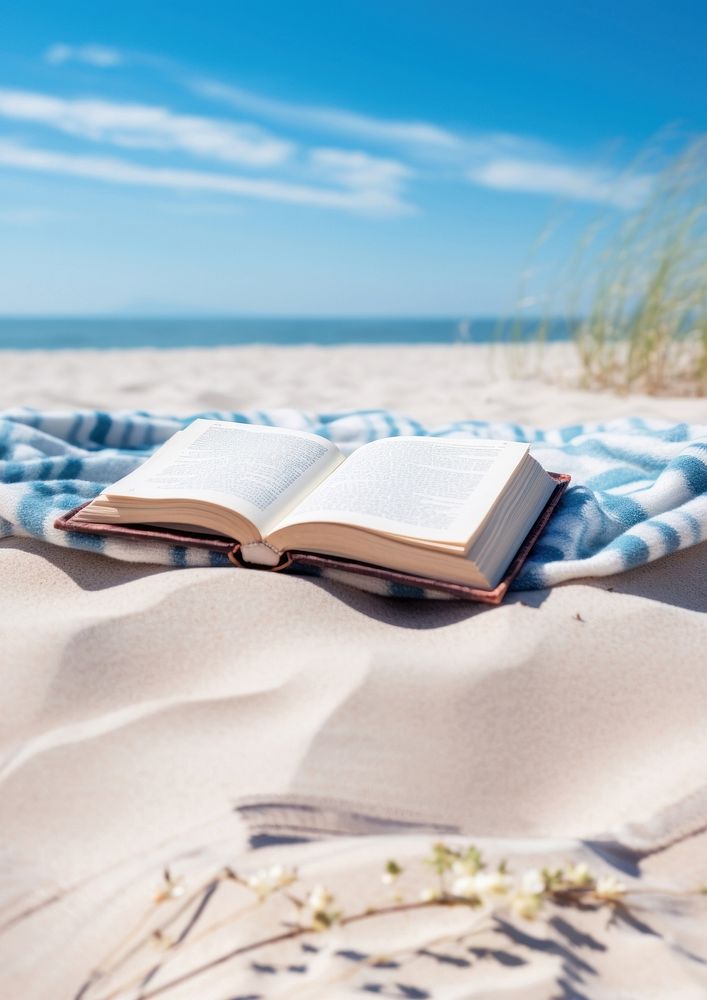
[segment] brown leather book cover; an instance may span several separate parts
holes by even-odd
[[[500,604],[521,567],[551,516],[570,480],[569,474],[549,473],[557,484],[545,507],[531,528],[523,543],[510,563],[502,580],[493,590],[484,590],[459,583],[450,583],[352,560],[306,552],[287,552],[276,567],[258,566],[244,561],[240,554],[240,545],[220,536],[139,525],[115,525],[82,523],[75,520],[75,516],[86,504],[82,504],[53,522],[56,529],[115,538],[141,540],[182,546],[203,548],[225,554],[236,567],[264,572],[279,572],[296,571],[297,566],[336,570],[381,579],[407,587],[438,591],[452,597],[495,605]]]

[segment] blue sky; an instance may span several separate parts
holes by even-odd
[[[558,223],[553,240],[560,260],[595,216],[619,217],[640,205],[650,188],[654,159],[635,165],[636,156],[668,126],[689,135],[707,129],[707,32],[701,3],[541,3],[317,2],[279,3],[37,3],[29,1],[0,13],[0,313],[7,314],[182,313],[336,315],[492,315],[512,310],[537,237],[550,222]],[[553,268],[534,272],[525,308],[540,312]]]

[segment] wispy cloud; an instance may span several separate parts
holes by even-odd
[[[654,179],[647,175],[623,177],[614,171],[568,162],[560,152],[539,139],[501,131],[463,134],[433,123],[382,119],[339,108],[314,106],[277,100],[213,80],[189,79],[187,86],[200,96],[219,101],[268,121],[284,122],[313,132],[335,134],[405,150],[407,157],[424,164],[427,174],[438,166],[440,179],[461,178],[482,186],[510,192],[553,196],[570,200],[599,202],[623,209],[635,208],[646,196]],[[339,164],[346,171],[346,153],[322,150],[321,163]],[[383,160],[374,168],[384,174]]]
[[[46,50],[44,54],[45,61],[54,65],[59,65],[69,62],[77,62],[100,68],[111,68],[124,64],[124,55],[117,49],[97,44],[87,44],[76,46],[69,45],[62,43],[55,43]]]
[[[396,215],[410,211],[410,207],[390,192],[367,188],[344,190],[281,181],[167,167],[144,166],[119,158],[70,154],[28,147],[15,142],[0,140],[0,165],[29,171],[63,175],[117,184],[179,190],[213,192],[260,200],[337,209],[358,213]]]
[[[160,106],[120,103],[94,98],[67,99],[39,93],[18,90],[0,89],[0,117],[37,124],[93,141],[100,141],[123,147],[159,150],[175,150],[218,161],[251,166],[270,166],[282,163],[292,153],[292,144],[269,134],[256,126],[197,116],[176,114]]]
[[[333,148],[315,148],[309,152],[309,167],[314,176],[351,188],[372,188],[398,194],[403,183],[413,176],[413,169],[397,160],[381,158],[359,151],[352,151]]]
[[[357,210],[399,213],[411,210],[407,190],[419,174],[442,183],[459,180],[495,190],[606,204],[623,210],[633,208],[645,198],[653,181],[648,175],[623,176],[610,169],[575,162],[539,139],[506,132],[459,132],[433,122],[383,118],[343,108],[305,104],[265,96],[231,84],[187,75],[181,67],[145,54],[141,60],[154,71],[167,74],[191,92],[221,105],[220,117],[177,113],[158,105],[121,103],[99,98],[63,98],[25,91],[0,89],[0,116],[53,129],[88,141],[105,143],[127,149],[183,153],[211,162],[276,172],[278,179],[226,177],[174,167],[148,167],[126,161],[73,156],[73,162],[120,165],[112,173],[117,183],[139,183],[125,176],[145,177],[141,182],[244,194],[251,196]],[[115,49],[94,45],[70,46],[59,42],[48,50],[44,58],[56,64],[77,61],[103,68],[129,62],[126,55]],[[225,119],[224,105],[255,121]],[[273,134],[279,124],[287,126],[297,139]],[[336,141],[370,147],[347,149],[334,148]],[[388,155],[374,155],[369,148],[384,148]]]
[[[211,80],[197,79],[189,81],[190,89],[201,96],[221,101],[238,110],[271,120],[278,121],[316,131],[343,135],[365,140],[407,146],[423,146],[446,150],[458,148],[460,139],[451,132],[432,123],[383,119],[343,109],[314,106],[282,101],[259,95],[247,90]]]
[[[523,193],[545,194],[573,200],[610,204],[623,209],[635,208],[647,197],[654,179],[648,175],[623,176],[604,171],[558,163],[515,159],[495,159],[469,170],[468,177],[473,183],[498,190]]]

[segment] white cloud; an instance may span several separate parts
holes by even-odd
[[[412,210],[394,194],[383,190],[365,189],[339,190],[270,179],[263,179],[174,168],[145,166],[117,158],[69,154],[27,147],[14,142],[0,140],[0,166],[37,172],[65,175],[117,184],[183,190],[216,192],[248,198],[293,204],[314,206],[381,215],[397,215],[406,213]]]
[[[459,133],[430,122],[380,118],[340,108],[303,104],[275,99],[210,79],[185,79],[177,66],[169,72],[197,95],[224,103],[260,120],[281,122],[310,134],[333,134],[399,150],[403,160],[374,155],[361,149],[315,148],[274,135],[261,125],[190,114],[178,114],[158,105],[117,102],[98,98],[60,98],[52,95],[0,88],[0,117],[45,126],[88,141],[108,143],[122,148],[184,153],[221,164],[236,164],[253,168],[286,168],[291,181],[268,179],[253,181],[249,196],[316,204],[389,212],[411,211],[402,196],[404,187],[419,172],[441,183],[465,179],[485,188],[607,204],[624,210],[636,208],[647,196],[654,179],[647,175],[623,176],[609,169],[565,162],[560,152],[539,140],[505,132]],[[127,175],[147,177],[138,183],[158,183],[154,178],[173,178],[167,186],[194,186],[204,189],[244,193],[249,180],[171,168],[148,168],[122,160],[105,160],[76,156],[72,162],[121,165],[112,172],[117,182],[128,183]],[[57,42],[44,55],[54,65],[76,60],[102,68],[124,64],[125,56],[115,49],[93,44],[73,46]],[[143,55],[143,59],[164,71],[163,60]]]
[[[649,192],[654,179],[647,175],[639,175],[623,177],[596,169],[548,162],[512,159],[494,159],[468,171],[468,179],[477,184],[499,190],[526,193],[548,194],[573,200],[605,203],[624,209],[634,208],[642,202]]]
[[[304,150],[254,125],[192,115],[177,114],[158,106],[120,103],[96,98],[67,99],[40,93],[0,88],[0,117],[53,129],[92,142],[102,142],[128,149],[142,149],[183,152],[221,164],[237,164],[255,168],[288,167],[291,178],[314,182],[316,189],[342,188],[355,193],[360,202],[402,208],[401,189],[413,172],[397,160],[374,156],[362,151],[327,148]]]
[[[314,175],[350,188],[372,188],[394,192],[398,192],[403,182],[412,177],[413,171],[400,161],[373,156],[365,152],[328,148],[315,148],[309,152],[309,165]]]
[[[192,92],[266,121],[281,122],[309,133],[332,134],[399,149],[404,157],[441,182],[463,178],[486,188],[608,204],[624,210],[634,208],[646,198],[654,179],[646,175],[623,176],[612,170],[564,162],[560,152],[538,139],[502,132],[460,133],[430,122],[380,118],[344,109],[279,100],[210,79],[185,79],[178,67],[172,66],[171,75],[177,75]],[[271,135],[258,126],[190,115],[176,115],[161,107],[121,104],[98,100],[64,100],[42,95],[0,90],[0,114],[53,126],[71,134],[124,147],[178,150],[217,161],[255,166],[278,166],[286,163],[297,173],[347,189],[374,200],[402,204],[398,193],[415,172],[408,164],[357,150],[325,148],[310,149]],[[94,45],[75,46],[56,44],[45,57],[56,64],[76,59],[99,66],[119,65],[125,58],[119,51]]]
[[[290,143],[275,137],[255,126],[190,115],[180,115],[158,106],[120,103],[91,98],[69,99],[38,93],[0,88],[0,116],[53,128],[72,135],[95,141],[101,141],[124,147],[183,151],[195,156],[251,166],[270,166],[281,163],[290,155],[292,148]]]
[[[112,68],[123,64],[125,57],[116,49],[96,44],[88,44],[77,46],[72,46],[62,43],[56,43],[46,50],[44,57],[45,61],[54,65],[60,65],[71,61],[84,63],[99,68]]]
[[[342,109],[297,104],[268,98],[243,89],[209,80],[192,80],[189,88],[201,96],[222,101],[239,110],[266,118],[315,130],[352,136],[356,138],[400,145],[428,147],[449,151],[459,147],[459,137],[447,130],[431,123],[382,119]]]
[[[380,119],[342,109],[304,105],[267,98],[243,89],[214,81],[201,79],[188,81],[190,88],[202,96],[221,101],[262,118],[285,122],[309,130],[338,134],[404,149],[409,159],[422,165],[441,181],[464,177],[481,186],[530,194],[548,194],[573,200],[598,202],[624,209],[635,208],[646,196],[654,179],[646,175],[624,177],[607,169],[563,163],[560,153],[541,140],[506,132],[456,133],[433,123]],[[352,176],[378,175],[378,184],[399,183],[404,176],[410,177],[414,171],[396,161],[367,159],[369,154],[330,150],[315,150],[309,155],[313,167],[320,171],[328,169]]]

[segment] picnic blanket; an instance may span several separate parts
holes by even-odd
[[[345,453],[376,438],[398,435],[430,435],[440,437],[493,438],[529,442],[534,455],[547,470],[571,474],[573,481],[514,584],[516,590],[545,588],[574,578],[606,576],[643,564],[707,539],[707,426],[632,418],[540,430],[509,423],[464,420],[429,430],[414,420],[383,409],[319,414],[289,409],[242,412],[207,412],[185,418],[124,411],[109,413],[97,411],[50,412],[23,408],[0,411],[0,537],[31,536],[58,545],[93,549],[113,558],[181,567],[230,565],[223,555],[194,548],[133,543],[55,530],[55,518],[90,498],[137,467],[156,448],[198,416],[312,431],[334,441]],[[359,588],[401,597],[439,596],[416,588],[407,588],[336,571],[330,574]]]

